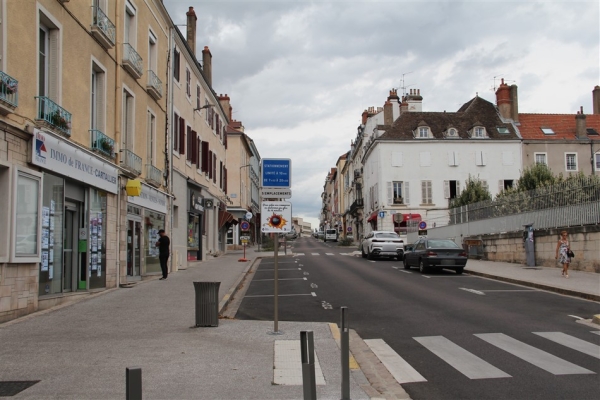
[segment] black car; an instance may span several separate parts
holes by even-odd
[[[420,238],[417,242],[406,247],[403,261],[405,270],[414,267],[418,267],[421,273],[425,273],[430,269],[451,269],[455,270],[457,274],[462,274],[467,262],[467,252],[450,239],[440,239]]]

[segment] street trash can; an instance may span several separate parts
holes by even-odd
[[[195,327],[205,327],[209,326],[214,327],[218,327],[218,307],[219,301],[218,297],[220,284],[222,282],[193,282],[195,290],[195,297],[196,301],[195,306]]]

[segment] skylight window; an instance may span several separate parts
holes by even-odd
[[[555,133],[552,128],[544,128],[542,127],[541,129],[544,134],[547,135],[554,135]]]
[[[586,129],[587,135],[595,136],[599,136],[599,133],[593,128],[588,128]]]
[[[497,130],[499,134],[508,134],[510,133],[508,128],[504,127],[497,127]]]

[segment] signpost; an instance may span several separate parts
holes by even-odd
[[[243,244],[244,252],[243,258],[242,258],[237,261],[241,262],[245,262],[248,261],[245,256],[245,252],[246,246],[250,237],[243,235],[245,236],[240,236],[240,238]],[[240,224],[240,228],[242,232],[247,233],[249,229],[250,225],[247,221],[242,221]]]

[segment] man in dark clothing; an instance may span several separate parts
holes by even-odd
[[[162,272],[162,278],[159,280],[165,280],[168,276],[168,268],[167,263],[169,256],[170,239],[165,233],[164,229],[159,229],[158,233],[160,237],[156,243],[156,247],[159,247],[159,256],[160,264]]]

